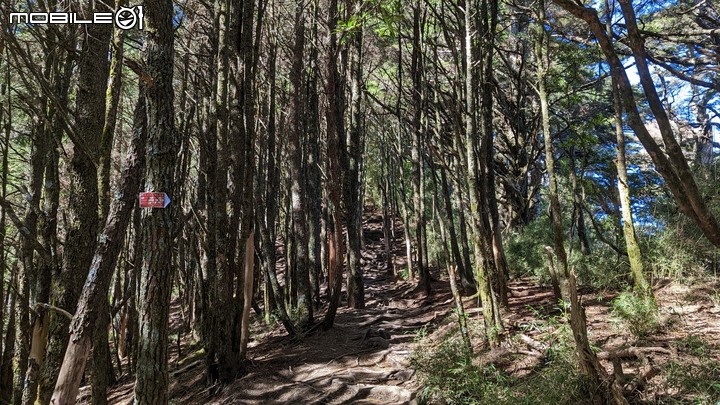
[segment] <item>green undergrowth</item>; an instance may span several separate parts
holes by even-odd
[[[411,366],[416,370],[420,387],[418,397],[420,404],[461,405],[559,404],[576,405],[590,404],[593,391],[601,388],[592,385],[577,369],[572,335],[567,324],[558,320],[560,316],[545,316],[540,314],[532,324],[524,325],[522,332],[544,337],[543,343],[549,345],[546,359],[526,376],[514,377],[493,364],[483,364],[481,358],[485,353],[473,354],[466,352],[457,327],[439,337],[431,335],[424,330],[416,335],[418,346],[411,356]],[[680,356],[668,362],[659,364],[660,373],[651,380],[649,390],[653,393],[648,397],[636,397],[630,394],[632,404],[681,404],[720,405],[720,365],[717,361],[717,347],[697,335],[689,335],[675,342]],[[479,342],[479,326],[475,325],[474,341]],[[624,302],[632,299],[625,297],[619,302]],[[513,354],[507,354],[505,360],[510,359]],[[595,352],[602,349],[594,347]]]
[[[550,276],[545,248],[547,246],[554,247],[552,232],[547,231],[552,227],[547,216],[542,216],[526,226],[521,230],[509,234],[504,241],[505,251],[511,278],[530,277],[545,285],[550,285]],[[630,279],[629,263],[625,257],[619,255],[603,243],[594,241],[591,254],[582,256],[577,240],[566,241],[565,249],[569,256],[569,267],[575,269],[580,283],[599,289],[618,289],[627,285]]]
[[[486,404],[490,405],[531,404],[573,404],[582,405],[588,402],[590,390],[593,389],[574,366],[572,349],[565,337],[555,341],[544,363],[536,368],[529,376],[518,378],[508,374],[491,364],[483,365],[476,356],[465,351],[459,333],[455,331],[446,335],[437,341],[425,336],[411,358],[411,365],[417,371],[421,388],[419,394],[420,404]]]
[[[657,401],[662,404],[683,404],[687,403],[715,405],[720,403],[720,364],[717,360],[717,347],[700,336],[691,334],[677,341],[677,347],[681,355],[676,359],[661,365],[661,378],[659,378],[659,391],[666,394]]]
[[[614,321],[620,324],[623,329],[629,330],[634,337],[641,339],[657,332],[660,326],[657,305],[653,297],[644,297],[629,291],[625,291],[618,296],[613,302],[611,314]]]
[[[706,404],[711,405],[720,403],[720,365],[715,358],[707,356],[668,362],[661,366],[662,374],[660,385],[660,391],[668,394],[659,399],[658,404]]]

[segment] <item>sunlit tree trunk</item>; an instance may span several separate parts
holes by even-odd
[[[550,62],[548,53],[550,37],[545,29],[544,24],[546,17],[545,2],[541,0],[537,7],[538,11],[537,33],[535,50],[538,60],[537,76],[538,80],[538,94],[540,99],[546,163],[549,185],[550,211],[555,249],[555,253],[560,267],[557,272],[559,276],[562,298],[570,310],[569,318],[574,339],[577,358],[580,369],[594,387],[606,386],[605,392],[595,391],[590,395],[593,403],[600,404],[604,403],[627,404],[627,400],[623,397],[621,388],[617,382],[609,380],[606,372],[591,347],[587,334],[586,315],[579,298],[575,273],[568,268],[568,261],[564,245],[564,232],[556,178],[554,171],[555,160],[550,125],[550,118],[548,102],[547,77]],[[548,254],[549,260],[552,264],[552,255]]]
[[[545,5],[543,1],[538,5],[539,15],[539,21],[536,27],[537,31],[535,51],[538,59],[537,70],[537,87],[541,110],[542,129],[545,151],[545,163],[548,180],[548,193],[554,248],[554,252],[558,261],[558,267],[557,271],[563,299],[568,300],[570,295],[567,289],[568,259],[564,244],[564,232],[560,202],[558,192],[558,184],[555,169],[555,158],[553,141],[550,123],[550,116],[547,86],[547,78],[550,62],[548,53],[549,47],[549,36],[543,25],[545,18]]]
[[[486,166],[489,162],[480,162],[488,156],[480,151],[481,132],[487,131],[486,116],[482,115],[482,121],[478,122],[477,108],[479,81],[480,76],[477,68],[479,60],[483,24],[478,24],[479,19],[489,17],[481,11],[488,11],[485,0],[479,8],[474,0],[467,0],[465,4],[465,19],[466,65],[467,71],[465,75],[466,87],[466,109],[465,126],[467,167],[465,174],[468,182],[472,235],[474,247],[476,281],[481,302],[487,340],[491,347],[498,347],[503,330],[502,321],[499,317],[499,305],[497,293],[493,288],[493,274],[496,270],[492,245],[492,238],[486,193],[492,191],[487,189]],[[487,106],[484,99],[480,107]]]
[[[616,147],[617,156],[615,162],[618,175],[618,189],[622,215],[622,227],[631,270],[633,277],[636,291],[644,296],[652,296],[652,291],[644,273],[643,260],[638,239],[635,230],[630,197],[630,189],[628,181],[625,147],[625,137],[622,125],[622,109],[615,84],[613,84],[613,89],[615,113],[615,129],[617,142]]]

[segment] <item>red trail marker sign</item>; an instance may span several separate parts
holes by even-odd
[[[169,205],[171,201],[167,194],[163,192],[143,192],[139,194],[140,208],[165,208]]]

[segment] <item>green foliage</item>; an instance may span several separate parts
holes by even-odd
[[[495,402],[508,396],[507,377],[491,366],[480,366],[475,363],[473,357],[466,352],[461,338],[457,333],[447,337],[439,344],[435,344],[429,340],[425,339],[418,350],[414,352],[411,358],[411,366],[418,371],[418,376],[423,387],[420,393],[420,403],[439,404],[474,404]]]
[[[633,292],[627,291],[622,293],[613,301],[612,312],[612,316],[636,337],[641,338],[656,332],[659,326],[657,305],[653,297],[649,297],[639,296]]]
[[[506,374],[492,365],[480,365],[477,359],[465,352],[459,333],[449,334],[439,343],[426,338],[422,339],[418,348],[411,358],[411,366],[417,370],[422,389],[420,393],[420,403],[435,404],[490,404],[494,405],[527,404],[588,404],[589,392],[593,388],[577,369],[570,330],[566,328],[559,328],[555,334],[558,339],[554,340],[545,363],[529,376],[522,378],[516,378]],[[554,321],[557,317],[552,317],[547,320],[540,320],[544,328],[557,326]]]
[[[720,263],[720,250],[711,244],[695,224],[678,210],[677,205],[669,195],[663,195],[658,198],[654,208],[654,219],[657,225],[652,230],[652,238],[647,238],[645,249],[649,265],[656,276],[683,280],[688,278],[703,277],[717,272],[718,263]],[[694,167],[694,177],[701,192],[704,196],[710,210],[716,218],[720,218],[720,189],[717,184],[720,179],[720,162],[711,165]]]
[[[696,335],[689,335],[684,338],[678,341],[678,348],[683,351],[697,357],[704,356],[709,353],[711,349],[711,345],[706,342],[700,337]]]
[[[699,234],[696,239],[688,235],[688,231],[682,228],[691,226],[686,223],[682,225],[678,223],[675,227],[669,228],[652,238],[648,238],[645,244],[646,258],[648,263],[656,277],[677,279],[682,280],[694,276],[700,276],[705,272],[707,263],[710,259],[698,245],[704,242]],[[679,222],[684,222],[687,220],[683,218]]]
[[[505,251],[512,277],[534,277],[541,283],[550,284],[550,276],[547,264],[547,257],[544,251],[545,246],[554,246],[552,236],[550,220],[546,215],[542,215],[519,232],[511,234],[505,241]],[[569,265],[575,268],[581,283],[598,288],[621,288],[628,285],[629,265],[625,257],[618,258],[617,254],[604,244],[600,243],[593,243],[593,249],[591,254],[587,256],[579,255],[579,246],[573,247]],[[567,246],[566,251],[572,251]]]
[[[574,355],[567,350],[550,357],[544,368],[513,385],[511,401],[505,403],[534,405],[547,404],[555,404],[580,405],[592,403],[589,394],[593,388],[585,377],[576,368],[571,360]]]
[[[623,256],[618,256],[616,252],[603,244],[595,244],[591,254],[586,256],[581,254],[573,255],[570,261],[570,266],[575,267],[579,279],[582,284],[587,285],[600,289],[611,289],[615,290],[627,287],[631,281],[629,263],[627,257]]]
[[[712,404],[720,401],[720,365],[711,357],[705,357],[700,359],[690,361],[686,360],[670,362],[662,366],[663,373],[666,377],[663,386],[665,392],[673,392],[673,399],[677,399],[679,403],[681,397],[692,398],[692,403],[701,404]]]
[[[505,251],[511,277],[535,276],[542,282],[549,282],[550,278],[545,258],[544,247],[549,245],[552,246],[552,233],[547,231],[551,228],[549,217],[543,215],[525,227],[521,232],[513,233],[506,239]]]
[[[363,2],[363,9],[352,15],[347,21],[337,21],[337,32],[342,33],[341,41],[345,41],[347,34],[352,34],[365,27],[372,29],[375,34],[380,38],[395,39],[399,33],[398,25],[402,18],[402,3],[397,0],[371,0]]]

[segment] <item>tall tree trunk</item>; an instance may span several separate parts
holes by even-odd
[[[216,0],[215,6],[218,47],[216,58],[217,79],[214,97],[214,108],[210,118],[215,121],[210,130],[215,129],[217,143],[214,147],[217,164],[217,177],[214,186],[214,200],[213,214],[216,218],[216,275],[215,284],[210,286],[214,295],[214,300],[210,300],[208,310],[212,312],[214,320],[210,339],[214,340],[215,357],[213,361],[215,369],[208,377],[213,381],[218,380],[228,382],[235,378],[235,369],[238,365],[239,359],[234,351],[232,338],[234,330],[233,326],[237,312],[233,305],[234,285],[234,247],[232,243],[236,230],[231,230],[228,212],[228,202],[231,198],[228,188],[231,168],[230,156],[233,152],[230,137],[230,106],[229,102],[231,61],[234,54],[234,44],[239,33],[237,27],[239,23],[235,21],[240,4],[224,0]]]
[[[95,252],[92,264],[79,301],[77,310],[70,325],[70,338],[51,401],[58,405],[75,403],[91,347],[94,355],[98,354],[97,347],[92,347],[94,343],[100,341],[93,335],[104,332],[107,341],[107,326],[109,322],[107,300],[110,284],[117,260],[125,240],[125,234],[140,186],[140,177],[144,172],[146,139],[147,135],[145,98],[141,89],[134,115],[132,144],[127,156],[122,174],[123,182],[119,195],[110,207],[100,242]],[[107,399],[106,393],[97,393],[103,395]]]
[[[396,276],[394,261],[391,248],[391,240],[393,237],[393,229],[392,224],[395,220],[395,212],[393,209],[390,196],[391,192],[391,170],[390,159],[384,146],[381,142],[380,147],[380,172],[381,178],[378,185],[379,189],[380,187],[383,209],[382,215],[383,217],[383,239],[385,251],[386,271],[392,277]]]
[[[321,237],[321,224],[322,206],[320,137],[321,133],[320,102],[318,88],[321,68],[319,60],[319,49],[318,22],[320,18],[320,5],[316,0],[313,5],[313,17],[310,49],[309,53],[311,66],[307,83],[308,100],[307,121],[307,188],[308,215],[309,255],[308,263],[311,279],[311,285],[315,301],[316,309],[320,309],[320,291],[322,267],[321,253],[323,241]]]
[[[326,184],[328,191],[328,269],[329,275],[328,288],[330,300],[327,312],[323,321],[323,329],[332,328],[341,296],[343,261],[343,241],[341,221],[341,197],[342,183],[340,157],[341,149],[341,140],[344,136],[343,103],[344,105],[343,94],[339,89],[342,85],[337,59],[340,54],[336,29],[339,17],[337,0],[329,0],[327,20],[330,39],[328,48],[326,86],[327,101],[326,124],[328,165],[329,178]]]
[[[14,298],[17,294],[8,289],[7,295],[3,295],[5,291],[4,282],[4,275],[7,264],[7,254],[5,250],[6,226],[6,209],[3,205],[0,212],[0,265],[2,276],[0,280],[0,348],[0,394],[0,403],[11,403],[13,389],[12,385],[13,373],[12,355],[14,351],[15,333],[15,321]],[[7,101],[6,105],[0,104],[0,125],[3,134],[2,157],[2,187],[0,191],[3,201],[7,196],[7,180],[9,168],[9,163],[8,159],[12,118],[12,98],[10,92],[10,69],[9,64],[3,63],[5,68],[4,77],[4,83],[0,85],[0,93]],[[7,332],[2,334],[5,318],[6,308],[10,309],[7,320]],[[16,275],[14,270],[9,280],[9,285],[14,285]],[[6,307],[6,298],[11,304]],[[0,49],[0,54],[4,53],[6,49]]]
[[[478,165],[479,141],[478,125],[476,113],[476,103],[478,83],[478,77],[476,65],[479,58],[479,36],[477,22],[479,10],[474,0],[467,0],[465,5],[466,47],[467,71],[465,75],[466,87],[466,115],[465,119],[467,168],[466,175],[468,183],[470,200],[470,210],[475,260],[475,269],[479,295],[482,305],[486,337],[491,347],[499,346],[502,324],[498,317],[498,301],[492,285],[492,274],[496,271],[492,246],[492,239],[485,196],[483,194],[486,184],[483,165]]]
[[[403,60],[403,35],[397,35],[397,47],[398,51],[397,56],[397,88],[398,96],[396,97],[395,112],[397,119],[397,130],[395,142],[396,156],[396,163],[399,173],[399,184],[400,204],[403,224],[405,245],[405,250],[407,274],[408,279],[414,279],[414,269],[412,257],[411,229],[409,206],[406,196],[404,160],[404,142],[403,138],[405,122],[402,118],[403,117],[402,102],[404,89]],[[399,21],[397,28],[399,30],[403,27]],[[392,165],[388,170],[393,170]]]
[[[0,355],[2,359],[0,362],[0,400],[4,403],[12,403],[16,397],[13,387],[13,356],[15,351],[16,339],[16,312],[15,308],[17,291],[8,289],[8,307],[10,310],[9,317],[7,321],[7,330],[4,336],[0,336],[3,340],[3,351]],[[18,270],[17,266],[13,266],[9,281],[14,284],[18,281]]]
[[[38,391],[39,378],[47,344],[49,311],[39,307],[36,303],[48,303],[50,294],[50,275],[54,273],[51,258],[39,257],[37,261],[33,257],[34,249],[28,240],[23,241],[23,260],[30,291],[29,304],[37,309],[31,317],[32,333],[30,337],[30,349],[23,391],[23,404],[34,404]],[[57,167],[57,161],[49,162],[48,156],[50,152],[49,143],[52,138],[54,107],[43,101],[41,107],[46,116],[34,119],[31,159],[31,175],[28,199],[29,206],[25,218],[30,230],[38,236],[38,241],[46,251],[50,253],[50,240],[53,236],[52,226],[54,219],[45,215],[40,209],[41,197],[43,191],[44,175],[47,170],[49,176],[46,189],[46,203],[49,208],[57,201],[57,193],[51,189],[58,186],[52,177],[52,163]],[[43,71],[45,76],[52,77],[56,84],[53,91],[57,91],[60,98],[60,79],[57,67],[57,58],[46,55]],[[54,31],[48,34],[48,41],[58,40]]]
[[[65,242],[62,271],[53,286],[53,305],[74,314],[82,287],[91,264],[96,244],[99,220],[98,177],[97,166],[99,156],[96,155],[103,132],[109,68],[108,55],[112,26],[108,24],[89,24],[85,32],[83,47],[78,64],[79,73],[77,97],[77,119],[76,126],[81,142],[73,145],[74,151],[69,167],[71,183],[71,189],[68,207],[71,220]],[[41,384],[40,403],[48,403],[52,394],[68,341],[69,333],[69,319],[54,313],[50,320],[50,337]],[[89,0],[83,11],[87,17],[90,13],[108,10],[105,6]]]
[[[451,192],[448,185],[446,169],[440,165],[441,188],[441,192],[443,199],[443,207],[448,217],[448,223],[449,241],[453,259],[455,263],[455,273],[459,275],[462,288],[466,290],[474,288],[474,281],[471,276],[471,270],[466,270],[464,261],[458,243],[458,237],[454,221],[454,216],[451,199]]]
[[[124,53],[124,30],[115,27],[111,50],[112,56],[110,63],[109,80],[107,91],[104,126],[100,142],[100,161],[98,167],[99,184],[98,189],[100,208],[99,224],[105,224],[110,208],[111,195],[110,188],[111,158],[122,85],[122,68]],[[110,321],[109,308],[104,308],[97,324],[97,332],[94,336],[95,340],[92,345],[92,405],[107,405],[107,388],[115,380],[112,364],[110,360],[110,350],[107,331]],[[116,9],[125,5],[125,0],[116,0]],[[107,299],[98,304],[107,307]]]
[[[264,271],[272,289],[275,305],[282,323],[290,335],[295,335],[295,330],[288,314],[283,296],[283,292],[278,281],[276,273],[276,252],[275,248],[276,236],[276,223],[278,211],[278,193],[280,177],[279,168],[276,163],[280,154],[280,147],[276,145],[276,86],[275,77],[277,57],[277,44],[274,37],[271,43],[269,62],[270,92],[267,137],[268,135],[267,150],[268,155],[267,159],[266,190],[264,198],[266,202],[264,219],[261,223],[260,233],[263,240],[262,246],[265,259]]]
[[[241,326],[242,324],[240,343],[240,354],[243,359],[246,357],[247,347],[249,340],[249,318],[253,294],[254,260],[255,255],[254,248],[254,232],[251,231],[250,235],[246,239],[246,243],[244,256],[245,260],[244,267],[244,295],[243,299],[244,303],[243,308]]]
[[[17,291],[14,295],[15,301],[15,312],[17,312],[17,332],[14,333],[16,340],[14,344],[15,350],[14,356],[17,363],[17,371],[14,377],[15,383],[12,399],[12,404],[21,404],[26,371],[28,367],[28,363],[30,344],[30,331],[29,308],[30,303],[28,298],[30,291],[28,279],[28,274],[20,273],[18,269],[14,270],[18,274],[15,279],[17,287]]]
[[[467,226],[465,205],[463,203],[463,192],[462,184],[457,183],[456,186],[455,208],[458,214],[459,224],[459,234],[461,246],[461,250],[463,263],[463,267],[465,274],[460,273],[461,280],[465,280],[463,282],[468,284],[469,288],[476,289],[476,282],[473,273],[473,268],[471,258],[471,253],[469,245]]]
[[[111,198],[110,191],[111,158],[117,118],[120,101],[122,82],[122,68],[124,56],[124,38],[125,30],[117,28],[115,28],[111,50],[112,55],[109,70],[109,82],[107,90],[104,125],[99,145],[100,149],[100,156],[98,169],[99,183],[100,215],[99,222],[104,225],[109,210]],[[127,0],[116,0],[116,9],[126,5]]]
[[[302,151],[300,143],[300,139],[304,131],[304,114],[302,92],[303,62],[305,35],[304,0],[298,0],[296,5],[295,18],[293,55],[290,79],[291,86],[290,103],[290,116],[291,122],[288,127],[289,149],[291,184],[292,216],[293,229],[292,236],[296,244],[296,254],[297,298],[298,318],[300,330],[308,328],[313,323],[313,311],[308,262],[308,234],[305,201],[305,184],[302,174]]]
[[[573,220],[581,248],[581,253],[586,256],[591,254],[590,243],[586,229],[584,215],[583,204],[582,185],[578,183],[582,181],[582,174],[578,180],[578,177],[576,163],[576,159],[572,154],[571,150],[570,163],[570,174],[573,197]]]
[[[363,275],[361,263],[362,220],[363,210],[362,203],[360,171],[363,153],[362,146],[362,139],[364,131],[363,96],[362,84],[363,76],[363,31],[362,24],[351,33],[350,42],[351,46],[350,53],[351,57],[349,75],[351,97],[350,104],[350,124],[347,155],[348,159],[348,171],[345,175],[345,205],[347,209],[346,218],[346,226],[348,238],[348,276],[347,280],[348,306],[358,309],[365,308]],[[356,0],[347,2],[346,7],[351,8],[353,14],[360,15],[362,2]]]
[[[494,151],[493,112],[493,83],[495,82],[493,70],[493,57],[495,45],[495,34],[498,17],[498,0],[482,0],[479,12],[481,17],[479,37],[483,50],[480,62],[480,130],[481,136],[480,167],[483,174],[480,184],[484,207],[482,211],[489,213],[483,216],[484,225],[491,234],[488,238],[492,248],[495,270],[492,277],[494,290],[493,298],[497,296],[498,302],[495,311],[496,322],[501,325],[502,321],[499,312],[499,306],[508,307],[508,295],[506,281],[508,277],[507,263],[502,242],[495,183]]]
[[[216,356],[218,348],[217,337],[215,332],[217,319],[216,315],[215,304],[218,300],[216,291],[217,277],[217,249],[218,243],[217,232],[211,232],[207,230],[217,229],[218,217],[215,212],[216,200],[215,194],[219,177],[217,155],[217,117],[215,103],[215,94],[217,87],[217,75],[213,75],[210,80],[211,84],[202,109],[205,117],[200,132],[199,169],[197,199],[202,212],[201,225],[205,232],[203,237],[199,238],[201,254],[200,262],[201,272],[204,276],[202,280],[201,312],[202,322],[201,334],[206,355],[207,382],[211,384],[217,380],[217,371]],[[207,69],[212,69],[212,63],[208,63]]]
[[[568,260],[564,244],[564,230],[562,222],[562,215],[558,191],[558,186],[555,171],[555,161],[553,141],[551,132],[547,85],[547,76],[550,62],[548,54],[549,44],[549,36],[543,25],[545,20],[545,5],[543,1],[538,5],[539,15],[535,50],[538,60],[537,68],[538,92],[541,110],[541,118],[545,152],[545,163],[548,179],[549,188],[550,212],[554,245],[554,252],[557,257],[559,267],[558,272],[563,300],[569,300],[569,294],[567,290]]]
[[[411,69],[413,109],[412,125],[413,129],[411,154],[412,164],[412,184],[413,196],[414,224],[416,239],[416,261],[419,277],[419,286],[428,297],[431,293],[431,282],[428,264],[424,262],[425,254],[423,249],[426,245],[423,239],[425,232],[425,216],[423,210],[423,202],[421,193],[422,187],[423,160],[422,155],[424,147],[424,137],[422,124],[423,114],[423,60],[421,44],[423,28],[422,9],[422,4],[419,0],[414,2],[412,7],[413,19],[413,27],[411,65]]]
[[[628,257],[636,291],[641,295],[647,297],[652,297],[652,290],[645,276],[644,271],[643,260],[638,238],[635,232],[630,195],[630,189],[628,180],[625,147],[625,137],[622,124],[622,108],[618,93],[617,86],[613,83],[613,90],[615,114],[616,150],[617,155],[615,162],[618,175],[618,190],[622,216],[622,226]]]
[[[173,209],[145,209],[143,216],[142,248],[144,259],[141,269],[140,286],[140,327],[134,400],[137,405],[166,404],[168,400],[168,328],[172,272],[172,254],[174,222]],[[174,173],[179,140],[174,128],[173,91],[173,3],[169,0],[150,0],[145,3],[146,34],[145,49],[147,75],[151,81],[147,89],[148,131],[145,184],[147,189],[167,193],[171,199],[175,197],[175,180]]]
[[[3,350],[3,333],[5,322],[5,283],[6,253],[5,249],[6,227],[6,210],[0,205],[0,270],[0,288],[0,371],[3,366],[3,360],[2,356]],[[9,102],[8,104],[7,113],[5,104],[0,104],[0,129],[2,129],[3,138],[2,149],[2,158],[0,162],[1,177],[0,196],[4,201],[7,197],[7,182],[9,167],[8,157],[9,153],[10,132],[9,127],[5,131],[6,114],[8,118],[12,111]],[[0,85],[0,95],[4,98],[8,98],[9,82],[9,78],[5,75],[5,82]],[[0,40],[0,55],[4,52],[4,46]],[[0,68],[5,67],[4,64],[0,64]],[[9,66],[5,69],[9,74]]]
[[[619,84],[614,77],[612,83],[613,104],[615,113],[616,157],[615,162],[618,180],[617,184],[622,218],[622,228],[632,275],[634,280],[635,289],[641,296],[653,299],[652,290],[644,274],[643,260],[638,238],[635,232],[630,195],[630,190],[627,172],[625,135],[623,128],[623,110]],[[606,26],[608,35],[613,35],[611,20],[607,19]],[[608,14],[610,9],[608,0],[605,1],[605,10]]]
[[[584,375],[589,379],[592,387],[600,387],[609,383],[609,389],[605,392],[594,390],[592,394],[593,402],[599,404],[605,403],[628,404],[622,394],[621,388],[617,382],[609,380],[604,368],[600,364],[595,354],[592,350],[588,339],[585,312],[579,299],[574,269],[569,272],[567,256],[564,247],[564,233],[556,177],[554,171],[554,152],[550,127],[550,119],[548,103],[548,94],[546,82],[549,65],[549,42],[550,38],[543,24],[546,18],[545,11],[545,2],[541,0],[538,6],[538,21],[537,25],[536,52],[538,59],[537,75],[538,79],[538,93],[540,99],[545,150],[546,165],[549,179],[550,212],[556,253],[560,267],[559,272],[561,283],[562,298],[569,303],[570,311],[570,322],[576,347],[576,352],[579,366]],[[549,256],[550,262],[553,257]]]

